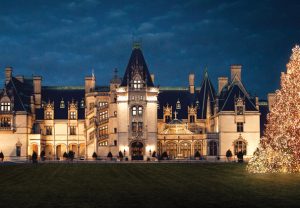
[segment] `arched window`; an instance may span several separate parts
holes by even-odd
[[[188,158],[191,156],[191,147],[190,143],[184,142],[180,144],[180,151],[181,157]]]
[[[202,155],[203,150],[202,149],[202,142],[198,141],[194,143],[194,153],[198,152],[197,151]]]
[[[209,144],[209,155],[212,156],[216,156],[217,154],[217,142],[213,141],[210,141]]]
[[[176,157],[177,155],[177,144],[172,142],[170,142],[166,144],[166,151],[169,157],[172,158]]]
[[[242,151],[245,156],[247,153],[247,145],[245,141],[241,140],[237,140],[234,144],[234,152],[236,156],[238,153],[238,152]]]

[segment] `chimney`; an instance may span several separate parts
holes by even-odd
[[[86,76],[85,79],[85,93],[93,92],[95,89],[95,83],[96,81],[94,76]]]
[[[189,90],[191,94],[194,94],[195,90],[194,81],[195,77],[194,73],[190,73],[189,76]]]
[[[151,79],[154,85],[154,83],[155,75],[153,74],[149,75],[151,76]]]
[[[270,112],[275,101],[275,93],[268,93],[268,98],[267,96],[268,100],[268,106]]]
[[[15,77],[15,78],[21,82],[24,83],[24,76],[20,75]]]
[[[30,103],[31,113],[34,114],[35,114],[35,108],[34,101],[34,97],[32,96],[30,96]]]
[[[259,109],[259,99],[256,95],[255,100],[255,104],[258,111]]]
[[[5,70],[5,83],[8,84],[8,83],[11,79],[12,78],[12,74],[13,68],[11,67],[6,67]]]
[[[33,80],[34,96],[34,101],[36,108],[40,108],[41,106],[41,87],[42,77],[40,76],[33,76]]]
[[[237,76],[241,82],[242,79],[241,78],[241,73],[242,65],[231,65],[231,80],[232,82],[235,76]]]
[[[220,93],[224,87],[228,84],[228,77],[219,77],[218,80],[218,94],[220,94]]]

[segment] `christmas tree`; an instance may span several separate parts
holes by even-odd
[[[289,63],[286,65],[287,69],[286,73],[282,72],[281,77],[281,89],[276,91],[274,102],[268,115],[266,128],[264,136],[261,140],[260,146],[255,152],[253,158],[251,158],[247,167],[248,171],[253,173],[284,172],[300,172],[300,48],[297,44],[292,50],[292,54]]]

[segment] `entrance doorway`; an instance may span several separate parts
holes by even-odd
[[[143,151],[144,153],[143,143],[139,142],[133,142],[131,145],[131,152],[132,160],[143,160]]]

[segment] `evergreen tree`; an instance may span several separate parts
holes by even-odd
[[[282,72],[281,77],[281,89],[276,91],[274,102],[268,115],[265,133],[262,139],[259,147],[255,152],[253,157],[249,162],[247,169],[250,172],[255,173],[278,172],[300,172],[300,48],[297,44],[292,50],[292,54],[289,62],[287,65],[287,73]]]

